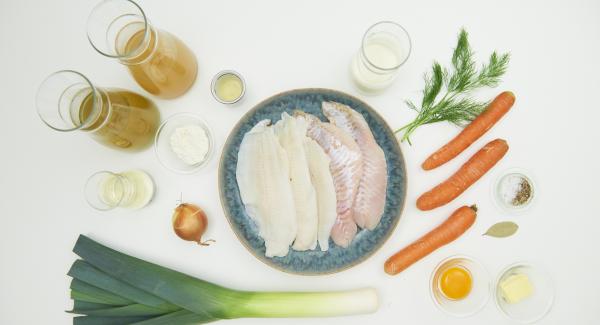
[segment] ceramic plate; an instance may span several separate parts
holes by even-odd
[[[220,196],[225,215],[235,233],[244,246],[257,258],[268,265],[285,272],[306,275],[328,274],[341,271],[356,265],[365,260],[381,247],[394,230],[399,220],[406,196],[406,172],[404,160],[398,143],[393,133],[381,116],[363,101],[342,92],[324,89],[298,89],[279,94],[265,100],[246,113],[231,132],[223,149],[219,169],[219,184]],[[350,246],[345,248],[335,245],[330,238],[330,250],[323,252],[318,250],[299,252],[291,249],[288,255],[284,257],[266,258],[264,242],[258,235],[257,227],[247,214],[241,200],[236,179],[237,154],[243,137],[257,122],[269,118],[273,124],[280,119],[282,111],[291,114],[293,110],[300,109],[327,121],[321,111],[322,101],[335,101],[348,105],[363,115],[368,123],[377,142],[385,152],[388,171],[387,197],[384,214],[378,226],[372,231],[360,230]]]

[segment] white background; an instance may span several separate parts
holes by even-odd
[[[377,313],[367,316],[309,320],[313,324],[510,324],[490,302],[480,314],[461,320],[444,314],[433,305],[428,290],[430,272],[440,260],[454,254],[468,254],[480,260],[494,277],[504,266],[519,260],[541,263],[554,278],[558,290],[554,307],[541,324],[598,324],[600,320],[600,231],[598,207],[600,116],[598,97],[600,89],[600,1],[439,1],[243,1],[143,0],[141,4],[154,24],[177,35],[189,45],[199,59],[199,78],[189,93],[175,100],[155,100],[164,118],[181,111],[201,114],[212,126],[219,148],[208,167],[193,176],[176,175],[160,167],[152,150],[133,155],[107,149],[80,133],[58,133],[44,126],[35,113],[34,96],[40,81],[55,70],[68,68],[82,72],[99,86],[121,87],[144,93],[120,64],[95,53],[85,38],[85,20],[95,1],[65,0],[0,0],[0,84],[2,123],[0,130],[0,324],[66,324],[70,322],[67,271],[76,256],[70,250],[81,232],[130,254],[234,288],[257,290],[332,290],[372,286],[379,290],[382,306]],[[458,132],[456,127],[443,123],[420,128],[413,136],[413,146],[401,145],[407,164],[409,180],[406,208],[392,238],[365,263],[333,276],[307,277],[284,274],[261,263],[240,244],[222,214],[217,187],[217,164],[222,144],[238,119],[257,102],[280,91],[305,87],[328,87],[362,97],[384,116],[393,129],[404,125],[415,115],[402,103],[405,99],[419,100],[423,74],[435,59],[447,65],[461,25],[470,32],[470,40],[480,60],[495,50],[512,52],[511,66],[499,89],[480,92],[478,96],[490,98],[506,88],[514,91],[518,99],[513,109],[496,127],[450,164],[428,173],[418,167],[426,156]],[[357,93],[347,76],[348,63],[360,44],[362,34],[374,21],[394,20],[405,26],[413,38],[413,52],[395,84],[384,94],[368,98]],[[102,214],[85,205],[81,189],[88,175],[99,170],[123,171],[132,168],[146,169],[155,179],[159,189],[153,203],[141,211],[116,210]],[[497,136],[506,139],[511,146],[508,155],[484,178],[453,203],[426,214],[415,209],[417,196],[448,176],[482,145]],[[383,273],[383,263],[387,257],[445,219],[457,206],[475,203],[481,208],[476,225],[460,239],[437,251],[394,278]],[[524,215],[513,216],[498,212],[490,198],[491,184],[499,172],[513,166],[532,170],[538,184],[539,196],[534,208]],[[203,206],[211,219],[207,237],[218,241],[207,249],[180,240],[171,232],[171,213],[181,192],[186,200]],[[224,107],[213,100],[209,91],[210,78],[222,68],[241,71],[249,84],[245,101],[238,107]],[[522,227],[514,237],[499,240],[480,236],[491,224],[503,220],[514,220]],[[282,324],[281,320],[234,320],[230,324]],[[308,320],[285,320],[286,324],[305,324]]]

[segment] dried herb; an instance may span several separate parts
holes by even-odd
[[[531,185],[527,180],[523,178],[520,183],[517,191],[516,194],[511,203],[515,206],[519,206],[524,204],[528,202],[531,196]]]
[[[500,222],[495,224],[488,229],[483,235],[488,236],[500,238],[508,237],[516,233],[519,227],[516,223],[508,221],[503,221],[505,222]]]

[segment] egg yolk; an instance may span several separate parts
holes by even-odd
[[[442,292],[448,299],[457,300],[463,299],[470,293],[472,286],[472,278],[470,273],[465,269],[461,267],[451,267],[444,271],[441,276],[439,285]]]

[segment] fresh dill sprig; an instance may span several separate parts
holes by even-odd
[[[434,62],[431,72],[424,75],[425,86],[422,93],[421,108],[408,99],[406,102],[407,106],[418,113],[416,118],[410,123],[394,132],[404,132],[401,141],[407,140],[410,144],[410,135],[421,125],[445,121],[461,126],[475,119],[487,106],[489,102],[483,102],[467,97],[471,92],[479,88],[488,87],[496,87],[499,83],[502,76],[507,70],[510,57],[508,53],[502,54],[492,53],[487,64],[483,64],[479,70],[473,57],[474,53],[469,45],[467,32],[462,28],[452,58],[452,71],[442,67],[438,62]],[[439,95],[444,91],[443,95]]]

